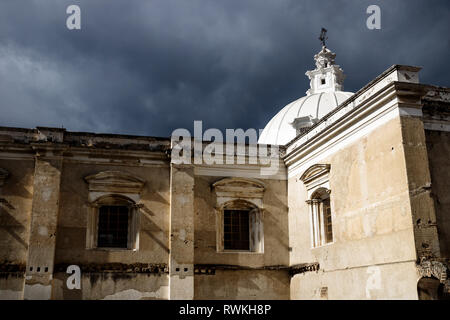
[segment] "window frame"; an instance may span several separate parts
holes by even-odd
[[[230,178],[224,178],[212,184],[212,189],[216,197],[216,205],[214,209],[216,217],[216,252],[221,253],[236,253],[259,254],[264,253],[264,228],[263,224],[264,216],[263,198],[265,189],[265,185],[261,180],[246,178],[228,177]],[[249,235],[250,237],[249,250],[233,250],[224,248],[224,210],[249,210]]]
[[[98,207],[98,213],[97,236],[97,248],[110,248],[127,249],[129,245],[130,239],[130,225],[132,217],[131,216],[132,209],[126,205],[105,205],[105,204]],[[117,234],[125,239],[121,241],[113,237],[112,245],[107,245],[106,241],[101,241],[101,235],[107,236],[105,235],[112,233],[114,230],[117,236]],[[113,228],[110,223],[112,217],[114,218],[113,222],[116,222],[119,226],[121,218],[121,215],[123,215],[123,225],[126,221],[126,228],[120,227]],[[103,229],[102,222],[102,214],[104,214],[108,221],[107,225]],[[122,212],[121,208],[124,208],[123,212]],[[126,220],[125,217],[125,212],[126,214]]]
[[[141,206],[137,204],[131,199],[125,196],[117,194],[109,194],[99,198],[95,202],[91,203],[88,218],[88,224],[86,238],[86,248],[89,249],[112,251],[130,250],[137,251],[139,248],[139,236],[140,214],[139,209]],[[98,245],[99,225],[99,220],[100,208],[104,206],[124,206],[128,207],[128,222],[127,243],[127,247],[101,247]]]
[[[308,212],[310,223],[310,228],[311,248],[316,248],[329,245],[335,243],[336,239],[335,232],[335,226],[333,222],[335,221],[335,213],[333,209],[333,203],[331,195],[330,181],[329,177],[331,168],[331,164],[314,164],[304,171],[300,178],[306,188],[307,198],[306,202],[308,206]],[[332,240],[328,242],[325,239],[323,205],[319,205],[324,199],[329,199],[331,223],[331,228]]]
[[[311,221],[311,242],[312,248],[315,248],[323,246],[328,245],[334,242],[333,231],[333,222],[331,206],[331,201],[330,196],[331,190],[324,187],[319,187],[315,189],[310,198],[307,202],[309,206]],[[329,202],[330,215],[331,223],[331,239],[328,238],[326,215],[324,204],[325,200]]]
[[[139,249],[140,217],[140,208],[144,206],[140,202],[140,196],[143,190],[146,181],[127,172],[123,171],[108,170],[87,176],[84,179],[88,186],[87,219],[86,244],[86,249],[107,250],[113,251],[116,250],[131,250],[136,251]],[[120,205],[124,204],[130,208],[129,213],[129,227],[127,248],[118,248],[98,247],[98,221],[99,207],[103,205]]]
[[[227,209],[229,208],[223,210],[224,220],[223,227],[224,227],[223,231],[224,237],[224,251],[250,251],[251,247],[251,234],[250,215],[251,210],[245,209]],[[233,243],[245,242],[241,238],[247,236],[246,244],[246,248],[239,248],[239,246],[227,248],[226,229],[226,225],[227,226],[226,222],[227,212],[230,217],[230,224],[233,228],[233,221],[234,215],[239,215],[239,220],[238,224],[240,229],[235,233],[232,229],[230,233],[231,237],[230,242]],[[242,226],[241,221],[246,219],[246,226],[245,226],[247,230],[242,230]],[[233,239],[233,235],[239,235],[239,240]],[[244,211],[246,216],[242,218]]]
[[[262,218],[262,210],[254,204],[248,201],[241,199],[236,199],[225,203],[219,211],[217,217],[217,252],[236,252],[259,253],[264,253],[264,238]],[[224,214],[226,210],[243,210],[248,211],[249,239],[249,249],[225,249],[225,243],[224,233],[225,231],[224,222],[225,216]]]
[[[217,211],[216,219],[217,243],[217,252],[228,253],[264,253],[264,248],[263,217],[263,211],[255,204],[243,199],[233,199],[223,204]],[[246,250],[242,249],[225,249],[224,236],[224,212],[227,210],[243,210],[248,211],[249,219],[249,249]]]

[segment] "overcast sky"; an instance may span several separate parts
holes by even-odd
[[[310,83],[304,73],[314,67],[313,55],[322,48],[318,38],[322,26],[328,29],[327,47],[337,54],[336,61],[347,75],[343,90],[355,92],[393,64],[421,65],[420,80],[424,83],[450,87],[449,39],[450,21],[450,0],[347,1],[261,0],[51,0],[0,0],[0,125],[31,128],[38,126],[63,126],[68,130],[160,136],[169,136],[176,127],[192,130],[193,120],[203,120],[203,128],[262,128],[286,104],[305,95]],[[68,30],[66,26],[66,7],[75,3],[81,7],[81,30]],[[381,7],[381,30],[369,30],[366,26],[366,9],[372,3]]]

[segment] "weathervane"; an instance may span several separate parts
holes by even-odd
[[[325,41],[326,39],[327,41],[328,37],[326,37],[327,30],[326,29],[322,27],[321,32],[319,39],[322,43],[324,47],[326,46]]]

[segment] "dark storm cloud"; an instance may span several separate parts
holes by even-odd
[[[143,1],[131,0],[41,1],[3,0],[0,5],[0,125],[25,127],[46,126],[63,126],[70,130],[167,136],[176,128],[192,128],[193,120],[204,120],[204,127],[229,128],[262,128],[278,110],[291,101],[304,95],[310,84],[304,73],[314,67],[313,55],[321,48],[317,38],[322,25],[329,30],[328,47],[337,53],[337,60],[347,75],[345,90],[356,91],[393,64],[422,65],[421,82],[449,86],[450,66],[447,62],[450,47],[448,38],[450,5],[447,1],[379,1],[217,0]],[[82,30],[72,32],[66,28],[66,7],[71,4],[80,5],[82,13]],[[367,30],[366,25],[366,8],[371,4],[378,4],[382,11],[381,30]]]

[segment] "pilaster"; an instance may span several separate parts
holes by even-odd
[[[170,300],[179,300],[183,299],[190,300],[194,299],[194,198],[194,167],[187,165],[179,165],[171,164],[171,170],[170,187],[171,191],[170,212],[170,258],[169,262]]]
[[[51,147],[39,146],[36,153],[34,180],[31,221],[25,284],[24,291],[24,299],[33,299],[44,300],[51,299],[52,295],[52,285],[56,238],[57,225],[59,206],[61,173],[62,169],[62,157],[57,149]]]

